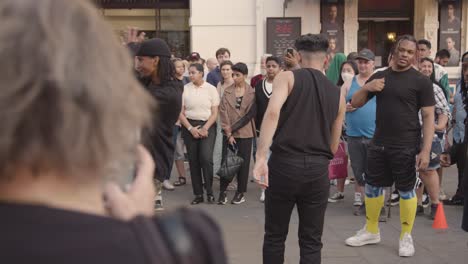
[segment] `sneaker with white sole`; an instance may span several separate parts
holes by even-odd
[[[346,245],[354,247],[358,247],[370,244],[376,244],[380,242],[381,241],[380,234],[381,233],[373,234],[371,233],[366,230],[366,226],[364,226],[364,228],[360,230],[353,236],[345,240]]]
[[[430,199],[428,195],[427,194],[423,194],[422,199],[422,204],[423,208],[427,208],[430,204]]]
[[[173,184],[168,180],[164,180],[162,184],[163,188],[166,190],[173,191],[175,188]]]
[[[399,193],[395,193],[395,192],[391,194],[390,200],[390,204],[391,206],[395,206],[399,204],[400,197]]]
[[[328,202],[333,203],[340,202],[338,201],[343,201],[344,199],[344,194],[341,192],[336,192],[336,193],[329,198],[328,197]]]
[[[443,201],[446,200],[447,200],[447,196],[442,188],[441,190],[440,188],[439,196],[439,200]]]
[[[409,257],[414,256],[415,252],[415,250],[412,237],[409,233],[405,233],[402,238],[399,242],[399,256],[402,257]]]
[[[264,203],[265,199],[265,190],[262,189],[261,191],[260,202]]]
[[[357,193],[354,194],[354,201],[353,205],[356,206],[361,206],[363,203],[362,198],[362,194],[357,192]]]

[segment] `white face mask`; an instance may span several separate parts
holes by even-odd
[[[344,72],[340,74],[342,75],[341,76],[344,82],[346,82],[353,79],[354,75],[354,74],[348,72]]]

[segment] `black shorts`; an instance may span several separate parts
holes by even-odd
[[[403,191],[410,191],[414,188],[416,181],[416,156],[419,150],[419,147],[386,147],[377,145],[371,142],[368,148],[368,165],[366,173],[366,183],[372,186],[381,187],[390,187],[395,183],[396,190]]]

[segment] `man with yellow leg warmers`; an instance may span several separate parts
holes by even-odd
[[[367,224],[354,236],[347,239],[346,244],[350,246],[360,246],[379,243],[381,239],[378,225],[380,212],[384,204],[384,197],[383,188],[394,184],[400,195],[400,208],[401,232],[399,244],[399,255],[403,257],[409,257],[414,255],[415,251],[411,233],[415,218],[417,205],[417,200],[415,190],[417,176],[416,171],[424,171],[428,166],[431,147],[434,134],[434,109],[435,101],[431,80],[418,72],[413,66],[416,61],[417,43],[413,36],[403,35],[396,43],[392,64],[387,70],[375,73],[361,89],[354,94],[351,103],[353,107],[361,107],[369,100],[375,96],[377,100],[376,117],[376,131],[373,139],[368,148],[368,166],[366,174],[365,199]],[[423,122],[422,130],[423,134],[421,143],[421,126],[418,116],[420,110]]]

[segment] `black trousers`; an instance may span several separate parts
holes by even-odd
[[[458,176],[458,181],[457,190],[455,194],[456,197],[462,198],[464,197],[464,193],[463,182],[465,166],[466,160],[465,155],[467,148],[467,144],[463,143],[454,143],[452,147],[453,148],[452,155],[455,160],[453,161],[457,164]]]
[[[248,180],[250,168],[250,161],[252,153],[252,138],[235,138],[238,151],[237,155],[243,158],[244,161],[237,176],[237,180],[238,184],[237,192],[241,193],[245,193],[247,190]],[[225,192],[230,182],[222,179],[220,181],[220,191]],[[226,156],[228,143],[226,143],[224,143],[222,151],[223,161]],[[223,136],[224,142],[226,142],[227,140],[225,136]]]
[[[297,205],[299,220],[299,229],[298,233],[300,250],[300,264],[314,264],[321,263],[322,236],[325,212],[329,193],[328,167],[329,161],[327,158],[318,156],[297,158],[279,156],[273,153],[269,161],[269,186],[266,191],[265,208],[265,231],[263,249],[263,264],[284,264],[284,259],[285,241],[288,234],[289,224],[292,211],[295,205]]]
[[[182,131],[182,136],[186,145],[190,169],[193,192],[197,197],[203,195],[203,185],[208,195],[213,195],[212,184],[213,186],[213,150],[216,138],[216,124],[213,124],[208,131],[209,135],[208,138],[202,139],[195,139],[189,131],[184,127]],[[189,120],[190,124],[194,127],[203,125],[206,122],[200,121]]]

